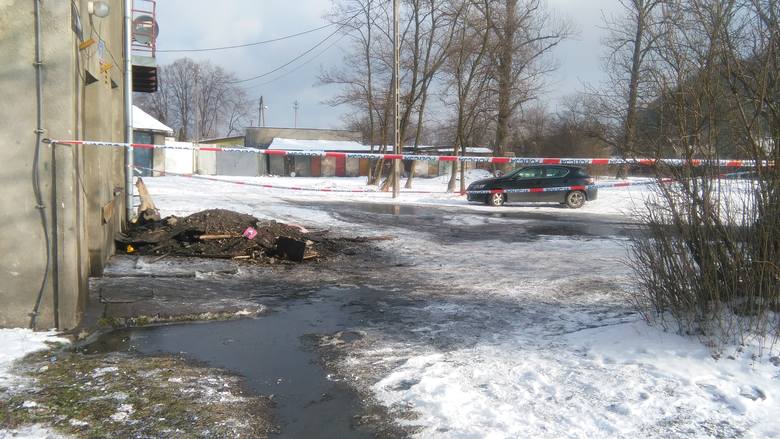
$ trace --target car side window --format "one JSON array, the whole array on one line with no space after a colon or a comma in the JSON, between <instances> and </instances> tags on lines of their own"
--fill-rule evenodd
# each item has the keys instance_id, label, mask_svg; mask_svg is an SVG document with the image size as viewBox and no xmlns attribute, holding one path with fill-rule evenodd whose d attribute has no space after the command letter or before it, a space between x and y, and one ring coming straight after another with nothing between
<instances>
[{"instance_id":1,"label":"car side window","mask_svg":"<svg viewBox=\"0 0 780 439\"><path fill-rule=\"evenodd\" d=\"M565 168L552 167L548 168L543 168L543 178L557 178L564 177L570 172Z\"/></svg>"},{"instance_id":2,"label":"car side window","mask_svg":"<svg viewBox=\"0 0 780 439\"><path fill-rule=\"evenodd\" d=\"M539 176L539 168L526 168L522 170L515 174L515 178L520 179L530 178L534 178Z\"/></svg>"}]
</instances>

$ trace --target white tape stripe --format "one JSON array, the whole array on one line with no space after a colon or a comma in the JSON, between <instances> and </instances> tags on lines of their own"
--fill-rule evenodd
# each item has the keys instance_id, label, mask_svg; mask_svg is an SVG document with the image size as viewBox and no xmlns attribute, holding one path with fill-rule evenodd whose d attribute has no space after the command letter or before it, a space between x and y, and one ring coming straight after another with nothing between
<instances>
[{"instance_id":1,"label":"white tape stripe","mask_svg":"<svg viewBox=\"0 0 780 439\"><path fill-rule=\"evenodd\" d=\"M190 147L170 145L133 144L114 142L84 141L67 141L51 140L56 144L75 144L105 147L149 149L162 149L185 150L212 152L233 152L285 156L332 157L339 157L365 159L406 160L485 163L500 163L533 165L535 164L568 165L643 165L647 166L659 163L674 166L679 166L690 162L685 159L644 159L594 158L548 158L496 157L464 156L440 156L403 154L399 155L391 154L345 152L307 151L296 151L261 149L244 147ZM699 160L693 159L693 165L708 165L722 167L755 167L757 162L753 160ZM773 166L772 162L762 161L759 166Z\"/></svg>"},{"instance_id":2,"label":"white tape stripe","mask_svg":"<svg viewBox=\"0 0 780 439\"><path fill-rule=\"evenodd\" d=\"M342 189L320 188L280 186L268 184L251 182L236 180L226 180L214 177L205 176L196 174L189 174L164 171L159 171L149 168L137 166L132 166L133 169L140 170L145 170L159 173L163 176L168 175L226 183L239 185L265 188L270 189L275 189L297 191L322 192L349 193L366 193L387 194L391 193L378 190L365 189L361 188L351 189ZM450 192L428 191L422 191L402 190L401 194L454 194Z\"/></svg>"}]
</instances>

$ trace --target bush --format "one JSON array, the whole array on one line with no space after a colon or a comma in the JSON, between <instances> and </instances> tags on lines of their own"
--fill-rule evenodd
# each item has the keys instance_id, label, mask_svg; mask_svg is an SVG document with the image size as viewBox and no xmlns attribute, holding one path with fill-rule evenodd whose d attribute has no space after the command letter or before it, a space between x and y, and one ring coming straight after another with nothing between
<instances>
[{"instance_id":1,"label":"bush","mask_svg":"<svg viewBox=\"0 0 780 439\"><path fill-rule=\"evenodd\" d=\"M659 170L659 175L671 173L676 176L674 184L660 184L640 214L642 226L632 241L630 263L639 280L633 296L641 312L649 321L658 320L665 325L672 323L681 331L702 336L710 346L717 350L726 344L746 342L750 338L775 341L780 334L780 182L775 168L760 168L746 178L734 179L719 178L718 168L683 168Z\"/></svg>"}]
</instances>

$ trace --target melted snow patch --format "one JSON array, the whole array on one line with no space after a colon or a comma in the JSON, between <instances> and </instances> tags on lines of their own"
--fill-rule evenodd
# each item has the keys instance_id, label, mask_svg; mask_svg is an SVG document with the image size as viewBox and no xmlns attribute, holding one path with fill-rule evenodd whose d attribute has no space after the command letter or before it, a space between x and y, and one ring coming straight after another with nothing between
<instances>
[{"instance_id":1,"label":"melted snow patch","mask_svg":"<svg viewBox=\"0 0 780 439\"><path fill-rule=\"evenodd\" d=\"M130 404L121 404L115 413L110 416L111 420L115 422L123 422L127 420L134 412L134 407Z\"/></svg>"},{"instance_id":2,"label":"melted snow patch","mask_svg":"<svg viewBox=\"0 0 780 439\"><path fill-rule=\"evenodd\" d=\"M119 371L118 367L112 366L108 367L106 367L98 368L93 371L92 375L95 379L109 373L115 373Z\"/></svg>"},{"instance_id":3,"label":"melted snow patch","mask_svg":"<svg viewBox=\"0 0 780 439\"><path fill-rule=\"evenodd\" d=\"M46 428L38 425L31 426L27 426L22 428L11 430L0 430L0 439L67 439L71 436L66 436L53 432Z\"/></svg>"},{"instance_id":4,"label":"melted snow patch","mask_svg":"<svg viewBox=\"0 0 780 439\"><path fill-rule=\"evenodd\" d=\"M20 359L28 354L48 348L47 342L69 343L69 341L63 338L57 337L55 332L51 331L41 332L35 332L29 329L13 328L11 329L0 329L0 387L7 387L11 384L16 384L17 378L10 373L10 368L15 360Z\"/></svg>"}]
</instances>

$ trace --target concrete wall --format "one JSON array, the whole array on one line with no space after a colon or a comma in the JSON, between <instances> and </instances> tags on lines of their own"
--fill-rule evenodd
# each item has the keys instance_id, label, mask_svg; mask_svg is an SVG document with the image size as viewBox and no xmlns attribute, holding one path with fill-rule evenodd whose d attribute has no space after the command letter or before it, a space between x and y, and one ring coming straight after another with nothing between
<instances>
[{"instance_id":1,"label":"concrete wall","mask_svg":"<svg viewBox=\"0 0 780 439\"><path fill-rule=\"evenodd\" d=\"M197 151L196 154L196 173L202 175L213 175L217 174L217 152L213 151Z\"/></svg>"},{"instance_id":2,"label":"concrete wall","mask_svg":"<svg viewBox=\"0 0 780 439\"><path fill-rule=\"evenodd\" d=\"M164 161L165 171L168 172L183 174L192 174L195 170L195 150L166 149L165 152L165 157Z\"/></svg>"},{"instance_id":3,"label":"concrete wall","mask_svg":"<svg viewBox=\"0 0 780 439\"><path fill-rule=\"evenodd\" d=\"M355 177L359 176L360 166L359 159L353 158L346 158L346 177Z\"/></svg>"},{"instance_id":4,"label":"concrete wall","mask_svg":"<svg viewBox=\"0 0 780 439\"><path fill-rule=\"evenodd\" d=\"M335 176L336 170L336 159L333 157L323 157L321 160L321 177L331 177Z\"/></svg>"},{"instance_id":5,"label":"concrete wall","mask_svg":"<svg viewBox=\"0 0 780 439\"><path fill-rule=\"evenodd\" d=\"M215 153L216 157L216 175L241 176L256 176L263 175L265 170L264 157L255 154L236 152L221 152Z\"/></svg>"},{"instance_id":6,"label":"concrete wall","mask_svg":"<svg viewBox=\"0 0 780 439\"><path fill-rule=\"evenodd\" d=\"M31 180L35 150L36 106L34 55L34 25L33 2L26 0L0 0L0 52L3 62L0 66L0 162L3 166L0 179L3 195L0 200L0 326L26 326L44 276L48 281L42 298L38 328L52 327L57 323L64 329L76 327L86 303L88 274L98 272L113 250L113 237L119 229L124 213L124 194L115 188L122 188L125 173L122 150L104 148L42 145L39 166L43 201L41 210L36 205ZM98 43L80 52L77 39L71 28L71 1L41 1L43 105L42 109L44 136L55 139L95 139L119 141L123 140L123 84L120 64L101 72L100 61L113 64L111 56L122 63L122 1L110 1L111 15L93 20L105 41L105 51L98 51ZM84 36L91 35L86 0L77 0ZM46 240L39 212L46 216L51 259L48 274L46 270Z\"/></svg>"},{"instance_id":7,"label":"concrete wall","mask_svg":"<svg viewBox=\"0 0 780 439\"><path fill-rule=\"evenodd\" d=\"M419 160L415 161L414 168L414 173L415 177L428 177L429 173L429 161Z\"/></svg>"},{"instance_id":8,"label":"concrete wall","mask_svg":"<svg viewBox=\"0 0 780 439\"><path fill-rule=\"evenodd\" d=\"M362 134L357 131L322 129L290 128L256 127L251 127L246 129L245 144L249 147L267 148L271 143L274 138L286 138L304 140L333 140L356 141L360 142L362 139Z\"/></svg>"}]
</instances>

